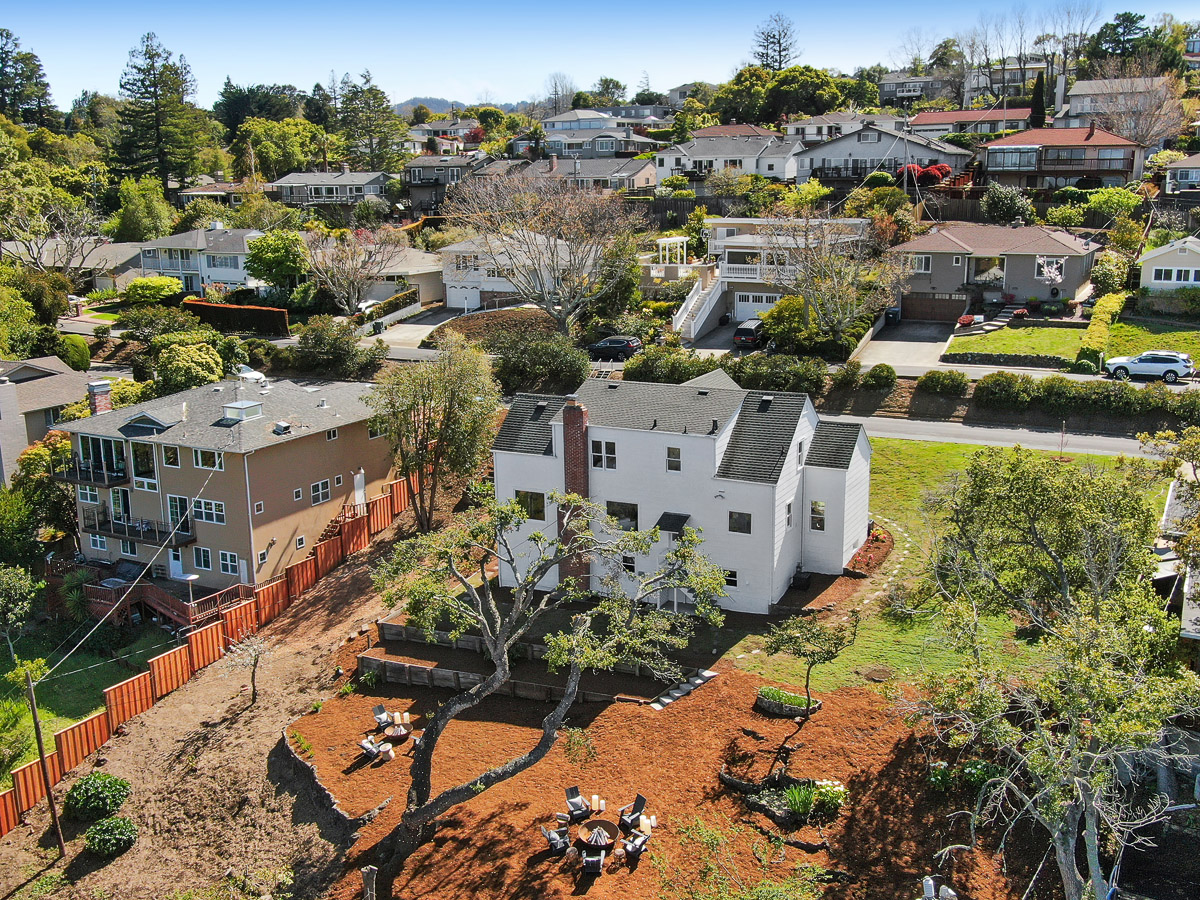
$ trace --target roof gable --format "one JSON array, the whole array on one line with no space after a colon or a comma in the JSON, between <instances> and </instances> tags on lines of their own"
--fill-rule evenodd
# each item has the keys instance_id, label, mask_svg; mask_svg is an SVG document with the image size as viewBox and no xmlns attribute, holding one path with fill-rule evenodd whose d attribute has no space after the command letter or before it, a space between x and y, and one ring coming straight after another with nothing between
<instances>
[{"instance_id":1,"label":"roof gable","mask_svg":"<svg viewBox=\"0 0 1200 900\"><path fill-rule=\"evenodd\" d=\"M720 477L738 480L771 483L777 482L785 464L793 456L792 441L809 400L806 394L779 392L748 391L745 396L716 474Z\"/></svg>"}]
</instances>

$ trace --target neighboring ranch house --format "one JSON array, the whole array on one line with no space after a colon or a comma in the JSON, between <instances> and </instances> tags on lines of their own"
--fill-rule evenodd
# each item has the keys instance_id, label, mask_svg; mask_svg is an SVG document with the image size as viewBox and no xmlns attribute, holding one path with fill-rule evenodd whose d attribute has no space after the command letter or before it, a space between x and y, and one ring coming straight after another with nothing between
<instances>
[{"instance_id":1,"label":"neighboring ranch house","mask_svg":"<svg viewBox=\"0 0 1200 900\"><path fill-rule=\"evenodd\" d=\"M1098 246L1068 233L1038 226L962 225L937 225L926 234L890 249L891 253L907 254L913 263L907 289L901 301L901 314L906 318L952 321L962 314L971 295L978 293L988 296L1012 295L1019 301L1029 298L1066 301L1087 296L1091 289L1089 278Z\"/></svg>"},{"instance_id":2,"label":"neighboring ranch house","mask_svg":"<svg viewBox=\"0 0 1200 900\"><path fill-rule=\"evenodd\" d=\"M553 154L549 159L530 161L519 167L514 167L511 160L498 160L483 167L476 173L480 176L503 176L516 171L529 177L557 179L566 181L578 187L603 191L646 188L655 186L656 173L653 161L648 159L618 158L591 158L561 159Z\"/></svg>"},{"instance_id":3,"label":"neighboring ranch house","mask_svg":"<svg viewBox=\"0 0 1200 900\"><path fill-rule=\"evenodd\" d=\"M1200 238L1189 236L1144 253L1138 260L1141 270L1140 286L1152 292L1161 292L1190 287L1200 287Z\"/></svg>"},{"instance_id":4,"label":"neighboring ranch house","mask_svg":"<svg viewBox=\"0 0 1200 900\"><path fill-rule=\"evenodd\" d=\"M854 132L806 147L797 155L798 181L805 181L812 177L830 185L840 181L857 183L875 170L894 175L904 166L912 164L925 168L935 164L946 164L956 173L962 170L973 156L970 151L926 137L893 131L878 125L864 124Z\"/></svg>"},{"instance_id":5,"label":"neighboring ranch house","mask_svg":"<svg viewBox=\"0 0 1200 900\"><path fill-rule=\"evenodd\" d=\"M419 301L425 304L445 300L445 290L442 271L442 259L438 254L413 248L404 248L384 269L362 296L363 300L386 300L402 289L404 282L417 289Z\"/></svg>"},{"instance_id":6,"label":"neighboring ranch house","mask_svg":"<svg viewBox=\"0 0 1200 900\"><path fill-rule=\"evenodd\" d=\"M659 151L655 158L659 182L672 175L683 174L701 178L712 172L730 168L780 181L790 182L796 180L798 171L797 159L803 146L795 141L787 141L780 137L738 136L697 138Z\"/></svg>"},{"instance_id":7,"label":"neighboring ranch house","mask_svg":"<svg viewBox=\"0 0 1200 900\"><path fill-rule=\"evenodd\" d=\"M277 179L271 186L284 204L300 207L339 205L351 206L370 198L384 202L385 184L395 176L385 172L352 172L345 163L339 172L294 173Z\"/></svg>"},{"instance_id":8,"label":"neighboring ranch house","mask_svg":"<svg viewBox=\"0 0 1200 900\"><path fill-rule=\"evenodd\" d=\"M998 107L993 109L938 111L924 111L917 114L908 122L909 128L913 134L936 139L950 133L993 133L1013 130L1017 131L1029 129L1030 108L1007 108Z\"/></svg>"},{"instance_id":9,"label":"neighboring ranch house","mask_svg":"<svg viewBox=\"0 0 1200 900\"><path fill-rule=\"evenodd\" d=\"M249 244L264 233L254 229L227 229L219 222L214 222L206 229L199 229L142 243L141 264L144 274L170 276L180 279L184 292L205 292L211 287L229 290L248 286L248 280L245 265Z\"/></svg>"},{"instance_id":10,"label":"neighboring ranch house","mask_svg":"<svg viewBox=\"0 0 1200 900\"><path fill-rule=\"evenodd\" d=\"M440 250L447 308L468 311L505 306L520 302L510 277L519 264L533 270L521 245L502 237L488 237L481 235L445 247ZM522 239L535 243L550 240L539 234L524 232ZM553 273L545 272L542 276L542 283L549 285L555 281ZM560 256L565 259L570 255L565 243L560 241ZM538 253L543 260L549 253Z\"/></svg>"},{"instance_id":11,"label":"neighboring ranch house","mask_svg":"<svg viewBox=\"0 0 1200 900\"><path fill-rule=\"evenodd\" d=\"M660 528L661 538L649 554L621 560L629 573L650 573L660 565L675 536L688 526L702 532L701 552L727 573L723 608L766 615L789 588L797 572L839 574L868 537L871 447L862 426L820 420L807 394L741 390L725 373L717 371L680 385L590 380L568 397L518 394L497 436L493 450L496 497L502 501L516 499L531 515L519 534L556 528L557 515L550 492L575 492L602 506L626 529ZM541 587L551 589L561 577L599 575L584 563L565 566L545 579ZM671 591L658 602L677 608L692 602L684 592ZM515 574L501 567L500 584L511 587Z\"/></svg>"},{"instance_id":12,"label":"neighboring ranch house","mask_svg":"<svg viewBox=\"0 0 1200 900\"><path fill-rule=\"evenodd\" d=\"M1164 194L1175 194L1185 191L1200 191L1200 154L1194 154L1184 159L1168 164L1165 168Z\"/></svg>"},{"instance_id":13,"label":"neighboring ranch house","mask_svg":"<svg viewBox=\"0 0 1200 900\"><path fill-rule=\"evenodd\" d=\"M83 399L90 376L85 372L75 371L56 356L0 362L0 485L7 485L16 467L17 458L27 447L43 438L56 424L63 407Z\"/></svg>"},{"instance_id":14,"label":"neighboring ranch house","mask_svg":"<svg viewBox=\"0 0 1200 900\"><path fill-rule=\"evenodd\" d=\"M1009 186L1034 189L1055 189L1063 187L1122 186L1141 175L1145 150L1136 143L1092 125L1086 128L1052 128L1032 129L1000 138L985 145L980 151L986 180Z\"/></svg>"},{"instance_id":15,"label":"neighboring ranch house","mask_svg":"<svg viewBox=\"0 0 1200 900\"><path fill-rule=\"evenodd\" d=\"M622 128L553 131L536 138L528 134L513 140L513 152L518 155L524 154L532 148L540 147L546 153L563 157L576 157L580 159L611 158L618 154L635 155L658 149L664 143L635 133L629 126Z\"/></svg>"},{"instance_id":16,"label":"neighboring ranch house","mask_svg":"<svg viewBox=\"0 0 1200 900\"><path fill-rule=\"evenodd\" d=\"M393 463L388 439L367 426L372 413L363 400L373 387L366 383L270 381L266 386L226 382L197 388L116 410L111 408L111 383L98 380L87 385L92 416L56 426L71 435L73 459L58 461L52 477L75 486L81 551L90 559L153 564L153 573L179 581L196 574L199 586L216 590L238 583L260 583L283 573L287 566L308 556L323 531L347 503L362 503L383 490Z\"/></svg>"}]
</instances>

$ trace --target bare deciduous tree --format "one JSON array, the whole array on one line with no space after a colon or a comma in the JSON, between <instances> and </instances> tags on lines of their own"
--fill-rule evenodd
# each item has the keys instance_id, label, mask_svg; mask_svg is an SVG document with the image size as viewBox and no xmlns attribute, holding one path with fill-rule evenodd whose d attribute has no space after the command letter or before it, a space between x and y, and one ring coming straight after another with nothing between
<instances>
[{"instance_id":1,"label":"bare deciduous tree","mask_svg":"<svg viewBox=\"0 0 1200 900\"><path fill-rule=\"evenodd\" d=\"M753 56L758 65L773 71L780 71L790 66L799 54L796 45L795 29L792 20L780 12L775 12L756 28L754 39Z\"/></svg>"},{"instance_id":2,"label":"bare deciduous tree","mask_svg":"<svg viewBox=\"0 0 1200 900\"><path fill-rule=\"evenodd\" d=\"M60 271L76 289L82 285L83 273L100 265L98 249L109 241L100 232L102 220L85 204L62 198L47 198L40 201L21 202L19 198L8 205L0 227L0 236L9 246L0 245L0 258L8 257L40 272Z\"/></svg>"},{"instance_id":3,"label":"bare deciduous tree","mask_svg":"<svg viewBox=\"0 0 1200 900\"><path fill-rule=\"evenodd\" d=\"M512 286L513 294L522 301L538 305L553 317L564 334L587 307L608 295L618 263L612 251L643 224L641 216L617 195L578 188L562 178L532 177L520 173L500 178L471 178L458 184L446 209L451 220L478 233L472 249L452 271L465 273L476 268L492 269Z\"/></svg>"},{"instance_id":4,"label":"bare deciduous tree","mask_svg":"<svg viewBox=\"0 0 1200 900\"><path fill-rule=\"evenodd\" d=\"M1140 54L1129 58L1112 57L1092 62L1096 78L1111 82L1111 89L1097 95L1095 102L1096 122L1103 128L1145 147L1151 147L1165 139L1179 136L1184 124L1183 88L1178 78L1171 74L1159 75L1157 62L1148 55Z\"/></svg>"},{"instance_id":5,"label":"bare deciduous tree","mask_svg":"<svg viewBox=\"0 0 1200 900\"><path fill-rule=\"evenodd\" d=\"M572 99L578 89L572 78L567 74L560 72L554 72L547 76L545 87L546 91L546 107L555 115L570 110Z\"/></svg>"},{"instance_id":6,"label":"bare deciduous tree","mask_svg":"<svg viewBox=\"0 0 1200 900\"><path fill-rule=\"evenodd\" d=\"M837 341L856 318L887 307L907 278L910 263L902 254L878 254L878 247L857 222L833 220L778 218L763 230L765 246L762 261L762 277L786 296L802 297L805 303L808 327Z\"/></svg>"},{"instance_id":7,"label":"bare deciduous tree","mask_svg":"<svg viewBox=\"0 0 1200 900\"><path fill-rule=\"evenodd\" d=\"M345 314L354 313L366 290L382 276L408 244L406 235L398 229L384 227L375 231L363 230L354 231L340 230L330 232L314 231L305 234L306 255L311 274L315 281L332 294L340 311Z\"/></svg>"},{"instance_id":8,"label":"bare deciduous tree","mask_svg":"<svg viewBox=\"0 0 1200 900\"><path fill-rule=\"evenodd\" d=\"M251 634L232 645L226 652L225 663L228 672L240 670L249 670L251 691L250 706L257 702L257 675L261 663L271 655L272 649L267 639L257 634Z\"/></svg>"}]
</instances>

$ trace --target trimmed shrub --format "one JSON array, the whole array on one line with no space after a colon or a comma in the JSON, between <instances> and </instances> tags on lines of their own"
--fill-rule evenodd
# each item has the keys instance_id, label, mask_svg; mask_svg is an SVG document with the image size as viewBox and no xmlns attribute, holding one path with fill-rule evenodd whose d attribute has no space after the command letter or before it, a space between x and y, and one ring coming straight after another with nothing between
<instances>
[{"instance_id":1,"label":"trimmed shrub","mask_svg":"<svg viewBox=\"0 0 1200 900\"><path fill-rule=\"evenodd\" d=\"M652 346L635 355L624 364L623 375L624 380L659 383L678 384L719 368L717 359L700 357L689 351L685 351L679 348Z\"/></svg>"},{"instance_id":2,"label":"trimmed shrub","mask_svg":"<svg viewBox=\"0 0 1200 900\"><path fill-rule=\"evenodd\" d=\"M72 785L65 798L63 810L66 817L78 821L94 821L114 815L131 794L131 787L127 780L102 772L96 771L85 776Z\"/></svg>"},{"instance_id":3,"label":"trimmed shrub","mask_svg":"<svg viewBox=\"0 0 1200 900\"><path fill-rule=\"evenodd\" d=\"M827 366L822 360L811 358L798 358L782 355L769 356L757 353L737 358L725 357L720 365L740 387L749 390L784 391L802 393L815 397L824 393L827 377Z\"/></svg>"},{"instance_id":4,"label":"trimmed shrub","mask_svg":"<svg viewBox=\"0 0 1200 900\"><path fill-rule=\"evenodd\" d=\"M101 820L87 830L85 834L85 849L94 854L106 859L118 856L132 847L138 836L137 827L131 819L124 817L110 817Z\"/></svg>"},{"instance_id":5,"label":"trimmed shrub","mask_svg":"<svg viewBox=\"0 0 1200 900\"><path fill-rule=\"evenodd\" d=\"M514 394L520 391L570 392L588 378L590 364L587 354L576 347L566 336L559 334L548 335L531 332L506 333L486 343L486 347L493 356L493 368L495 376L506 394Z\"/></svg>"},{"instance_id":6,"label":"trimmed shrub","mask_svg":"<svg viewBox=\"0 0 1200 900\"><path fill-rule=\"evenodd\" d=\"M882 187L891 187L895 185L895 179L889 172L878 171L870 174L864 180L862 186L871 189Z\"/></svg>"},{"instance_id":7,"label":"trimmed shrub","mask_svg":"<svg viewBox=\"0 0 1200 900\"><path fill-rule=\"evenodd\" d=\"M1091 280L1095 290L1102 294L1109 294L1124 290L1127 284L1129 271L1129 260L1115 252L1104 251L1096 259L1091 274Z\"/></svg>"},{"instance_id":8,"label":"trimmed shrub","mask_svg":"<svg viewBox=\"0 0 1200 900\"><path fill-rule=\"evenodd\" d=\"M1003 371L987 375L976 383L973 398L981 407L996 409L1022 410L1028 407L1033 398L1036 389L1035 380L1029 375Z\"/></svg>"},{"instance_id":9,"label":"trimmed shrub","mask_svg":"<svg viewBox=\"0 0 1200 900\"><path fill-rule=\"evenodd\" d=\"M224 304L217 304L193 300L185 300L181 305L182 309L196 316L204 323L224 333L237 332L249 332L257 334L275 336L289 334L289 327L287 310L260 306L240 306Z\"/></svg>"},{"instance_id":10,"label":"trimmed shrub","mask_svg":"<svg viewBox=\"0 0 1200 900\"><path fill-rule=\"evenodd\" d=\"M1054 192L1052 196L1053 201L1070 205L1086 205L1088 197L1090 192L1074 187L1069 186L1058 189Z\"/></svg>"},{"instance_id":11,"label":"trimmed shrub","mask_svg":"<svg viewBox=\"0 0 1200 900\"><path fill-rule=\"evenodd\" d=\"M867 390L890 391L896 386L897 376L894 368L887 364L880 363L873 366L862 378L862 387Z\"/></svg>"},{"instance_id":12,"label":"trimmed shrub","mask_svg":"<svg viewBox=\"0 0 1200 900\"><path fill-rule=\"evenodd\" d=\"M409 288L388 298L366 312L363 316L363 322L370 322L414 304L418 299L417 289Z\"/></svg>"},{"instance_id":13,"label":"trimmed shrub","mask_svg":"<svg viewBox=\"0 0 1200 900\"><path fill-rule=\"evenodd\" d=\"M1067 204L1048 209L1045 216L1047 224L1058 227L1081 227L1084 222L1086 211L1084 207L1080 205Z\"/></svg>"},{"instance_id":14,"label":"trimmed shrub","mask_svg":"<svg viewBox=\"0 0 1200 900\"><path fill-rule=\"evenodd\" d=\"M86 371L90 368L91 360L91 351L86 339L82 335L72 334L66 334L62 336L60 344L59 357L76 371Z\"/></svg>"},{"instance_id":15,"label":"trimmed shrub","mask_svg":"<svg viewBox=\"0 0 1200 900\"><path fill-rule=\"evenodd\" d=\"M168 276L153 276L133 279L125 288L123 292L123 298L129 303L148 303L159 302L172 295L182 291L182 284L179 279Z\"/></svg>"},{"instance_id":16,"label":"trimmed shrub","mask_svg":"<svg viewBox=\"0 0 1200 900\"><path fill-rule=\"evenodd\" d=\"M1125 298L1123 294L1109 293L1099 299L1093 309L1090 322L1077 353L1076 361L1086 361L1092 364L1098 372L1102 365L1109 338L1110 327L1124 306Z\"/></svg>"},{"instance_id":17,"label":"trimmed shrub","mask_svg":"<svg viewBox=\"0 0 1200 900\"><path fill-rule=\"evenodd\" d=\"M965 372L951 369L947 370L934 369L927 372L918 378L916 386L918 390L941 395L962 397L966 394L969 384L969 379Z\"/></svg>"},{"instance_id":18,"label":"trimmed shrub","mask_svg":"<svg viewBox=\"0 0 1200 900\"><path fill-rule=\"evenodd\" d=\"M831 381L833 389L851 390L858 387L861 381L861 363L856 360L849 360L833 374Z\"/></svg>"},{"instance_id":19,"label":"trimmed shrub","mask_svg":"<svg viewBox=\"0 0 1200 900\"><path fill-rule=\"evenodd\" d=\"M93 333L96 340L101 341L105 341L109 339L111 335L111 326L107 325L98 325L93 329Z\"/></svg>"}]
</instances>

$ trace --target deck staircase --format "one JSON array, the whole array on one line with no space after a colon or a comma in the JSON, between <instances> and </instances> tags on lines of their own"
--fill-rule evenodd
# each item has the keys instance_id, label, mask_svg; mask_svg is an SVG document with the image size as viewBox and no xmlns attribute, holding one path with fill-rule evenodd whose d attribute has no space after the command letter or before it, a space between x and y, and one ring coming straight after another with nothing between
<instances>
[{"instance_id":1,"label":"deck staircase","mask_svg":"<svg viewBox=\"0 0 1200 900\"><path fill-rule=\"evenodd\" d=\"M721 282L719 271L713 273L710 283L706 285L701 285L701 289L689 297L682 311L683 315L679 322L677 329L685 341L691 341L695 339L695 330L698 318L709 311L716 294L721 293Z\"/></svg>"}]
</instances>

